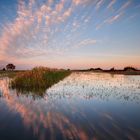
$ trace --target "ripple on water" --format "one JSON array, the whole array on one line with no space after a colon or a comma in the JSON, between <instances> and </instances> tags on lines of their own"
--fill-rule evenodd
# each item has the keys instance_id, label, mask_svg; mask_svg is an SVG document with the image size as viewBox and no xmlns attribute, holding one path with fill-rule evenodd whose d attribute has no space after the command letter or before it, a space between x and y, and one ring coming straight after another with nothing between
<instances>
[{"instance_id":1,"label":"ripple on water","mask_svg":"<svg viewBox=\"0 0 140 140\"><path fill-rule=\"evenodd\" d=\"M140 76L132 76L116 75L93 73L72 73L71 75L52 87L47 90L45 94L41 97L33 96L33 94L23 94L19 93L15 90L11 90L8 85L9 79L7 78L0 78L0 113L3 115L0 115L0 139L9 140L7 136L8 134L10 138L19 139L27 139L36 140L34 139L45 140L45 139L52 140L75 139L79 140L102 139L140 139L140 109L139 111L140 105Z\"/></svg>"}]
</instances>

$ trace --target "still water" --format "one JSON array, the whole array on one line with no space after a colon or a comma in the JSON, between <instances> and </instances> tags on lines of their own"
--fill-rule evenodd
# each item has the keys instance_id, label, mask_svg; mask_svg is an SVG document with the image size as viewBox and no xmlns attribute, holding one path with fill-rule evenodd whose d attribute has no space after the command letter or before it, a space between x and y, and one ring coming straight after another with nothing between
<instances>
[{"instance_id":1,"label":"still water","mask_svg":"<svg viewBox=\"0 0 140 140\"><path fill-rule=\"evenodd\" d=\"M140 76L136 76L114 75L98 73L73 73L62 81L48 89L46 91L43 96L37 96L33 93L24 94L16 91L16 90L9 89L9 84L10 79L5 77L0 78L0 140L100 140L104 139L109 140L140 140Z\"/></svg>"}]
</instances>

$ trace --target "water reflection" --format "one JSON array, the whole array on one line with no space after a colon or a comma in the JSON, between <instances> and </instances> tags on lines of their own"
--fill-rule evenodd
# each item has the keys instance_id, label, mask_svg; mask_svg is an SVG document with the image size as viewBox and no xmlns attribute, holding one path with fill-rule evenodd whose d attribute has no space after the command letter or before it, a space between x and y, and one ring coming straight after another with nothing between
<instances>
[{"instance_id":1,"label":"water reflection","mask_svg":"<svg viewBox=\"0 0 140 140\"><path fill-rule=\"evenodd\" d=\"M136 77L117 75L112 76L107 74L80 73L79 73L74 73L69 77L47 90L45 95L43 98L36 96L36 97L18 92L18 94L16 90L9 90L9 85L8 87L9 79L5 78L0 79L0 91L1 99L6 105L11 112L11 116L14 114L22 119L23 124L28 131L33 135L32 139L46 140L44 139L52 140L75 139L79 140L108 139L140 139L140 119L139 121L140 113L139 109L140 95L140 89L138 88L140 84L140 77ZM6 116L4 123L7 121L9 116ZM25 135L25 140L29 137ZM9 129L8 126L4 129ZM0 109L2 106L0 102ZM17 136L15 139L19 139ZM0 133L1 135L1 128ZM1 121L1 115L0 118Z\"/></svg>"},{"instance_id":2,"label":"water reflection","mask_svg":"<svg viewBox=\"0 0 140 140\"><path fill-rule=\"evenodd\" d=\"M26 88L22 87L23 88L15 87L17 88L10 87L11 89L16 90L17 95L21 94L28 95L26 96L30 95L34 97L35 98L41 96L39 97L43 97L45 93L46 89L47 88L30 88L24 87Z\"/></svg>"},{"instance_id":3,"label":"water reflection","mask_svg":"<svg viewBox=\"0 0 140 140\"><path fill-rule=\"evenodd\" d=\"M90 99L95 98L101 100L106 100L106 101L110 100L114 100L114 99L123 101L131 101L135 103L140 103L140 78L136 78L139 76L132 76L118 75L104 74L96 73L98 74L92 73L75 73L66 79L67 80L62 81L48 90L47 91L46 98L51 98L55 99L60 98L58 99L65 98L79 98Z\"/></svg>"}]
</instances>

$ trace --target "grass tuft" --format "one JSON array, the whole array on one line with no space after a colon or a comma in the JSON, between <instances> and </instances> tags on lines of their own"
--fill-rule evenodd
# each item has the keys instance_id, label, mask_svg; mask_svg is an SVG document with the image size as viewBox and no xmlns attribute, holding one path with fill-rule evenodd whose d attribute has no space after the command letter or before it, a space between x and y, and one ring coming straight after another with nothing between
<instances>
[{"instance_id":1,"label":"grass tuft","mask_svg":"<svg viewBox=\"0 0 140 140\"><path fill-rule=\"evenodd\" d=\"M14 89L18 89L20 91L37 92L45 92L45 90L61 80L63 80L66 76L70 75L71 72L66 70L48 69L50 68L41 67L37 67L31 70L32 71L27 71L19 73L17 75L11 82L10 87Z\"/></svg>"}]
</instances>

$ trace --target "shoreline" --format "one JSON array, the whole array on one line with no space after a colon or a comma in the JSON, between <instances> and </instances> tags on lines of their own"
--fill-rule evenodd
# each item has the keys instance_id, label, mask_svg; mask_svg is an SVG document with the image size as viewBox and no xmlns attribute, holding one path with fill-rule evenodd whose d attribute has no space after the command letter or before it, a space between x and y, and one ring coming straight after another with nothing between
<instances>
[{"instance_id":1,"label":"shoreline","mask_svg":"<svg viewBox=\"0 0 140 140\"><path fill-rule=\"evenodd\" d=\"M129 71L117 70L113 71L107 70L95 71L97 70L72 70L72 72L88 72L101 73L105 73L117 75L117 74L126 75L140 75L140 70L134 71Z\"/></svg>"},{"instance_id":2,"label":"shoreline","mask_svg":"<svg viewBox=\"0 0 140 140\"><path fill-rule=\"evenodd\" d=\"M140 75L140 70L132 71L117 70L112 71L108 70L69 70L72 72L88 72L101 73L105 73L112 74L117 75L115 74L128 75ZM18 70L14 71L0 71L0 77L6 76L11 77L15 77L16 75L17 74L21 72L25 72L26 70L23 71L21 70L18 71ZM29 71L28 69L27 71Z\"/></svg>"}]
</instances>

